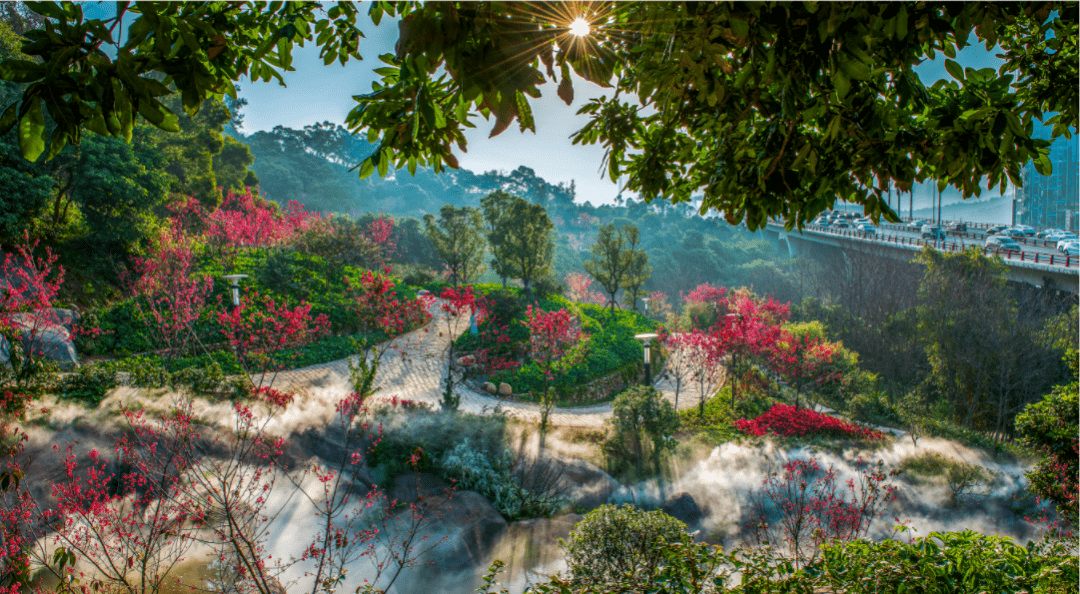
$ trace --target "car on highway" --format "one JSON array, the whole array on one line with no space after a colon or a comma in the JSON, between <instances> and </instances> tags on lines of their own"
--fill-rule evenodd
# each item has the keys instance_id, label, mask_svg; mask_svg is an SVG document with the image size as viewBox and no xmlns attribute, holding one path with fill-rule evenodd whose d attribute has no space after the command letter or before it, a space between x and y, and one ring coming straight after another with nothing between
<instances>
[{"instance_id":1,"label":"car on highway","mask_svg":"<svg viewBox=\"0 0 1080 594\"><path fill-rule=\"evenodd\" d=\"M1071 232L1061 231L1054 235L1047 238L1050 241L1058 242L1068 240L1077 240L1077 235Z\"/></svg>"},{"instance_id":2,"label":"car on highway","mask_svg":"<svg viewBox=\"0 0 1080 594\"><path fill-rule=\"evenodd\" d=\"M847 220L841 218L833 221L831 225L835 228L841 228L845 229L850 228L850 226Z\"/></svg>"},{"instance_id":3,"label":"car on highway","mask_svg":"<svg viewBox=\"0 0 1080 594\"><path fill-rule=\"evenodd\" d=\"M966 223L953 223L947 226L947 231L951 232L964 233L968 230Z\"/></svg>"},{"instance_id":4,"label":"car on highway","mask_svg":"<svg viewBox=\"0 0 1080 594\"><path fill-rule=\"evenodd\" d=\"M1001 236L991 236L986 238L985 245L984 244L985 249L990 249L1014 251L1021 251L1020 247L1012 238Z\"/></svg>"},{"instance_id":5,"label":"car on highway","mask_svg":"<svg viewBox=\"0 0 1080 594\"><path fill-rule=\"evenodd\" d=\"M925 223L916 219L909 222L904 226L904 230L909 231L919 231Z\"/></svg>"},{"instance_id":6,"label":"car on highway","mask_svg":"<svg viewBox=\"0 0 1080 594\"><path fill-rule=\"evenodd\" d=\"M1049 240L1067 232L1061 230L1055 229L1045 229L1036 233L1036 237L1040 239L1044 239Z\"/></svg>"},{"instance_id":7,"label":"car on highway","mask_svg":"<svg viewBox=\"0 0 1080 594\"><path fill-rule=\"evenodd\" d=\"M921 229L921 237L924 239L945 239L945 232L939 226L926 224Z\"/></svg>"},{"instance_id":8,"label":"car on highway","mask_svg":"<svg viewBox=\"0 0 1080 594\"><path fill-rule=\"evenodd\" d=\"M987 228L985 232L986 236L994 235L1007 228L1003 225L998 225L1000 226L995 226Z\"/></svg>"},{"instance_id":9,"label":"car on highway","mask_svg":"<svg viewBox=\"0 0 1080 594\"><path fill-rule=\"evenodd\" d=\"M1056 249L1059 251L1064 252L1067 247L1072 245L1076 245L1080 244L1080 240L1076 239L1064 239L1057 242Z\"/></svg>"},{"instance_id":10,"label":"car on highway","mask_svg":"<svg viewBox=\"0 0 1080 594\"><path fill-rule=\"evenodd\" d=\"M856 225L855 229L858 231L868 235L873 235L877 233L877 227L871 222L861 222Z\"/></svg>"},{"instance_id":11,"label":"car on highway","mask_svg":"<svg viewBox=\"0 0 1080 594\"><path fill-rule=\"evenodd\" d=\"M1022 230L1015 228L1005 228L997 233L997 235L1022 239L1026 236Z\"/></svg>"},{"instance_id":12,"label":"car on highway","mask_svg":"<svg viewBox=\"0 0 1080 594\"><path fill-rule=\"evenodd\" d=\"M1026 236L1035 236L1035 229L1029 226L1025 225L1014 225L1013 228L1018 230Z\"/></svg>"},{"instance_id":13,"label":"car on highway","mask_svg":"<svg viewBox=\"0 0 1080 594\"><path fill-rule=\"evenodd\" d=\"M1062 251L1064 255L1069 256L1080 256L1080 244L1071 244Z\"/></svg>"}]
</instances>

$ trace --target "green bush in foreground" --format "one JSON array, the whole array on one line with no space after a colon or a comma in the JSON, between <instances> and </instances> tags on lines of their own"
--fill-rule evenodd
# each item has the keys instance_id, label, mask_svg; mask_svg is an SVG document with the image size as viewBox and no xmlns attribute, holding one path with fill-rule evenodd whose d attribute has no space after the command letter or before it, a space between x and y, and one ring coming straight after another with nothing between
<instances>
[{"instance_id":1,"label":"green bush in foreground","mask_svg":"<svg viewBox=\"0 0 1080 594\"><path fill-rule=\"evenodd\" d=\"M567 541L559 541L566 551L566 561L571 577L570 582L579 587L595 587L608 584L621 584L635 591L653 584L657 573L664 564L668 550L676 543L690 544L691 540L684 523L660 511L645 511L626 506L604 505L587 514L570 535Z\"/></svg>"},{"instance_id":2,"label":"green bush in foreground","mask_svg":"<svg viewBox=\"0 0 1080 594\"><path fill-rule=\"evenodd\" d=\"M861 540L825 545L818 560L799 571L769 548L740 549L728 554L717 547L680 538L666 541L659 535L652 539L644 556L634 549L637 544L650 542L634 530L613 531L604 523L601 530L581 531L580 526L590 519L591 513L572 535L605 573L589 573L590 580L581 580L572 564L569 578L556 577L534 587L536 594L712 594L722 592L741 594L808 594L816 592L855 594L969 594L1004 593L1057 594L1075 593L1080 574L1075 541L1047 541L1020 546L1007 537L987 536L972 531L935 533L906 542L891 540L876 542ZM641 529L648 524L642 519L650 513L626 508L618 512L637 521L626 525ZM477 591L487 593L495 592L495 575L502 563L497 561L484 579L488 585Z\"/></svg>"}]
</instances>

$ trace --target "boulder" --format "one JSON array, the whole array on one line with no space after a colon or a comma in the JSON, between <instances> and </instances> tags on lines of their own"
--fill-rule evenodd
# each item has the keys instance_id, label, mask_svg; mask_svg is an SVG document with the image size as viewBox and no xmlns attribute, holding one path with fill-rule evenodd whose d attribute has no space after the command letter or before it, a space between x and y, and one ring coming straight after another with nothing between
<instances>
[{"instance_id":1,"label":"boulder","mask_svg":"<svg viewBox=\"0 0 1080 594\"><path fill-rule=\"evenodd\" d=\"M19 336L23 349L57 362L62 370L69 370L75 368L78 363L78 356L71 338L71 334L64 326L52 321L43 321L28 313L17 313L10 316L9 320L12 326Z\"/></svg>"},{"instance_id":2,"label":"boulder","mask_svg":"<svg viewBox=\"0 0 1080 594\"><path fill-rule=\"evenodd\" d=\"M457 363L459 366L466 367L471 366L475 363L475 358L471 355L467 355L462 357L458 358Z\"/></svg>"},{"instance_id":3,"label":"boulder","mask_svg":"<svg viewBox=\"0 0 1080 594\"><path fill-rule=\"evenodd\" d=\"M508 396L512 394L512 390L510 384L503 382L498 385L498 394L502 396Z\"/></svg>"},{"instance_id":4,"label":"boulder","mask_svg":"<svg viewBox=\"0 0 1080 594\"><path fill-rule=\"evenodd\" d=\"M620 488L621 484L598 467L584 460L576 459L572 460L560 460L562 468L557 488L562 491L562 496L575 505L590 511L608 502L609 498Z\"/></svg>"},{"instance_id":5,"label":"boulder","mask_svg":"<svg viewBox=\"0 0 1080 594\"><path fill-rule=\"evenodd\" d=\"M670 496L661 508L663 512L674 518L679 520L686 524L688 528L692 530L700 526L700 523L703 518L703 514L700 508L692 496L684 491Z\"/></svg>"},{"instance_id":6,"label":"boulder","mask_svg":"<svg viewBox=\"0 0 1080 594\"><path fill-rule=\"evenodd\" d=\"M482 389L489 394L497 394L497 388L494 383L488 382L484 382L482 385Z\"/></svg>"},{"instance_id":7,"label":"boulder","mask_svg":"<svg viewBox=\"0 0 1080 594\"><path fill-rule=\"evenodd\" d=\"M62 326L70 332L73 332L80 321L81 317L78 313L71 309L57 308L52 308L52 317L56 323Z\"/></svg>"}]
</instances>

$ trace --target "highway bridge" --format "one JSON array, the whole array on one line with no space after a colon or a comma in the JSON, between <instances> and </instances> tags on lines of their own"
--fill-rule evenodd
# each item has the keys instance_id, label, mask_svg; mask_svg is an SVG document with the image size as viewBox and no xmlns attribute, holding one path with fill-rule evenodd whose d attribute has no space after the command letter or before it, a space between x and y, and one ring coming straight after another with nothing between
<instances>
[{"instance_id":1,"label":"highway bridge","mask_svg":"<svg viewBox=\"0 0 1080 594\"><path fill-rule=\"evenodd\" d=\"M769 222L764 230L777 237L777 247L781 254L798 256L800 242L829 246L841 251L874 248L876 252L906 261L910 260L927 245L943 251L961 251L975 246L987 255L999 257L1006 265L1007 278L1012 281L1047 286L1074 294L1080 293L1080 257L1066 256L1056 251L1054 244L1031 238L1015 240L1021 244L1021 251L984 250L985 234L977 229L964 233L949 233L944 240L923 239L919 231L910 231L900 224L882 224L874 233L819 225L807 225L800 234L799 230L786 231L781 223Z\"/></svg>"}]
</instances>

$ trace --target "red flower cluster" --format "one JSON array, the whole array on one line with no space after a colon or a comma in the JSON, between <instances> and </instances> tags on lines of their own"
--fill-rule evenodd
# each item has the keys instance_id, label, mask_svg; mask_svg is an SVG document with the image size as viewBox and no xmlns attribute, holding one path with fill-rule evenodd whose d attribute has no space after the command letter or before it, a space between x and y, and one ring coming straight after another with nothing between
<instances>
[{"instance_id":1,"label":"red flower cluster","mask_svg":"<svg viewBox=\"0 0 1080 594\"><path fill-rule=\"evenodd\" d=\"M243 193L228 192L220 208L209 215L207 221L206 237L214 244L229 247L260 247L273 245L289 240L295 232L304 230L321 219L319 215L308 212L297 202L291 201L281 213L270 203L253 193L248 187Z\"/></svg>"},{"instance_id":2,"label":"red flower cluster","mask_svg":"<svg viewBox=\"0 0 1080 594\"><path fill-rule=\"evenodd\" d=\"M783 436L801 436L809 434L829 434L850 436L873 440L885 439L885 435L881 432L867 429L848 422L803 408L796 409L793 405L774 404L769 411L755 419L741 419L734 422L734 426L750 435L760 436L770 433Z\"/></svg>"}]
</instances>

